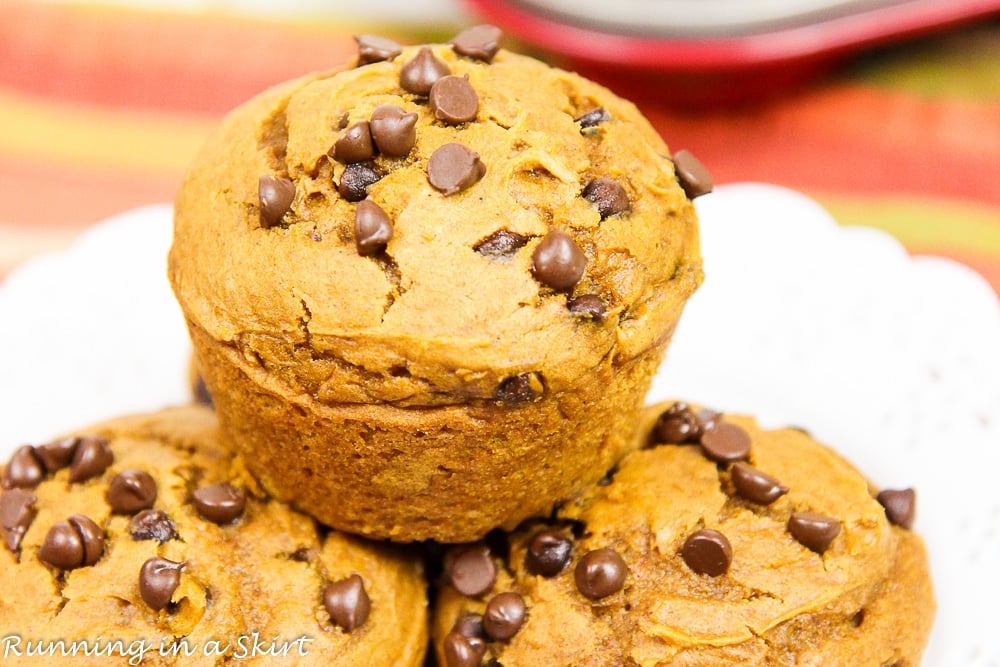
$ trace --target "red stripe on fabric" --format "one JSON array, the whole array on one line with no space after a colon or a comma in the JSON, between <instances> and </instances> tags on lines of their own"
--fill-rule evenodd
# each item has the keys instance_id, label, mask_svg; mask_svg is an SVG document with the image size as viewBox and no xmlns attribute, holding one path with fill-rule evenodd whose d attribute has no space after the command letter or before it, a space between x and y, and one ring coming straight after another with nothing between
<instances>
[{"instance_id":1,"label":"red stripe on fabric","mask_svg":"<svg viewBox=\"0 0 1000 667\"><path fill-rule=\"evenodd\" d=\"M66 7L18 2L0 2L0 83L29 94L90 104L223 113L269 86L312 71L333 69L349 61L356 49L351 35L333 30L324 31L286 24L271 24L230 17L187 16L112 9Z\"/></svg>"},{"instance_id":2,"label":"red stripe on fabric","mask_svg":"<svg viewBox=\"0 0 1000 667\"><path fill-rule=\"evenodd\" d=\"M955 100L920 98L899 92L846 84L831 88L809 91L765 107L737 111L689 113L668 111L651 104L640 105L674 151L685 147L695 153L710 169L718 182L756 180L775 183L806 191L847 192L854 194L916 194L952 197L1000 205L1000 181L996 161L1000 151L1000 105Z\"/></svg>"},{"instance_id":3,"label":"red stripe on fabric","mask_svg":"<svg viewBox=\"0 0 1000 667\"><path fill-rule=\"evenodd\" d=\"M157 202L172 202L182 175L173 178L142 176L127 173L77 169L63 165L17 160L0 155L0 201L4 202L3 223L30 226L42 225L82 227L134 207Z\"/></svg>"}]
</instances>

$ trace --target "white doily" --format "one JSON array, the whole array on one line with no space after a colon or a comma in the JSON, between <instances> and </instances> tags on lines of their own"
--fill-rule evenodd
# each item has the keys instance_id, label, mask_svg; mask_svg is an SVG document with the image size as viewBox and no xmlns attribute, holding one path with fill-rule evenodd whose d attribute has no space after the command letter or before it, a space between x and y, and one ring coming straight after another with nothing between
<instances>
[{"instance_id":1,"label":"white doily","mask_svg":"<svg viewBox=\"0 0 1000 667\"><path fill-rule=\"evenodd\" d=\"M690 302L649 401L680 397L726 411L754 414L767 426L797 425L847 455L880 487L916 487L919 493L917 530L927 538L940 607L924 665L931 667L1000 667L1000 638L993 627L995 601L1000 599L1000 485L994 480L1000 469L1000 303L984 280L959 264L936 258L911 258L887 235L866 228L841 228L814 201L787 189L755 184L735 184L699 199L707 282ZM0 459L24 442L41 442L59 433L104 418L186 402L189 349L184 326L165 277L165 256L170 236L170 207L163 205L134 210L94 227L68 252L37 258L14 272L0 288Z\"/></svg>"}]
</instances>

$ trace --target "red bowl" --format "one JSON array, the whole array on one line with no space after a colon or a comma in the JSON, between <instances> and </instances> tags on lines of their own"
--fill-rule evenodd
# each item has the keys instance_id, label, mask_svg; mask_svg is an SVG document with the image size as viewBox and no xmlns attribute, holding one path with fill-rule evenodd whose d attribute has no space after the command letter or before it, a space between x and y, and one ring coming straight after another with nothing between
<instances>
[{"instance_id":1,"label":"red bowl","mask_svg":"<svg viewBox=\"0 0 1000 667\"><path fill-rule=\"evenodd\" d=\"M795 85L859 50L909 38L991 16L1000 16L1000 0L881 0L826 2L822 11L770 16L765 20L698 25L688 20L683 26L671 25L653 16L644 26L633 16L619 26L588 15L585 1L576 3L580 8L572 13L545 8L553 2L502 0L466 0L475 12L519 40L546 53L550 61L581 72L625 94L658 98L682 106L741 102L761 98ZM747 3L735 0L745 15ZM671 0L659 0L661 10Z\"/></svg>"}]
</instances>

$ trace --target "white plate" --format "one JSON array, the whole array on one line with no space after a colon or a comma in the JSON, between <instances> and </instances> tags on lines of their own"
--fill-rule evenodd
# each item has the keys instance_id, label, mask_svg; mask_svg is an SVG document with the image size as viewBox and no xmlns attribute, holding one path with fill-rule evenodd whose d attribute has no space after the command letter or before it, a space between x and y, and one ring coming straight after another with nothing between
<instances>
[{"instance_id":1,"label":"white plate","mask_svg":"<svg viewBox=\"0 0 1000 667\"><path fill-rule=\"evenodd\" d=\"M996 600L1000 599L1000 483L1000 303L984 280L959 264L936 258L910 258L892 238L871 229L839 227L819 205L798 193L772 186L737 183L699 200L707 281L689 305L649 400L680 397L726 411L755 414L766 424L803 426L858 464L881 487L915 486L920 496L917 528L929 543L939 610L925 664L931 667L1000 667L1000 640L993 626ZM169 205L137 209L96 226L68 252L38 258L17 269L0 288L0 459L24 442L43 442L60 432L122 413L153 409L187 401L189 346L182 321L164 275L171 228Z\"/></svg>"}]
</instances>

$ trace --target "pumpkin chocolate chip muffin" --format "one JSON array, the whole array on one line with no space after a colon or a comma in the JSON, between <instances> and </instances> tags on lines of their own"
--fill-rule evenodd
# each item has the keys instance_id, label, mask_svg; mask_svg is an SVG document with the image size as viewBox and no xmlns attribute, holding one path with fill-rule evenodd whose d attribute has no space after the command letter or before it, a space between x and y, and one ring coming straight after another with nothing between
<instances>
[{"instance_id":1,"label":"pumpkin chocolate chip muffin","mask_svg":"<svg viewBox=\"0 0 1000 667\"><path fill-rule=\"evenodd\" d=\"M263 495L233 455L219 445L216 417L205 407L193 406L114 420L48 444L20 447L4 468L0 496L0 624L4 656L18 664L83 664L210 665L234 662L263 665L422 665L426 647L427 599L421 561L397 546L376 544L318 526L313 519Z\"/></svg>"},{"instance_id":2,"label":"pumpkin chocolate chip muffin","mask_svg":"<svg viewBox=\"0 0 1000 667\"><path fill-rule=\"evenodd\" d=\"M361 35L356 67L304 77L267 91L230 114L199 156L178 193L169 272L225 433L267 490L338 529L392 540L470 541L499 526L510 529L592 483L628 449L626 434L688 298L703 279L692 198L711 189L710 177L689 153L669 149L633 105L585 79L499 48L500 32L482 25L447 44L404 48L384 39Z\"/></svg>"},{"instance_id":3,"label":"pumpkin chocolate chip muffin","mask_svg":"<svg viewBox=\"0 0 1000 667\"><path fill-rule=\"evenodd\" d=\"M629 454L611 474L563 507L548 522L529 522L505 541L453 547L446 560L432 629L442 667L569 665L584 667L681 667L759 666L917 667L929 634L935 610L923 540L909 530L916 504L913 490L885 490L874 496L866 479L841 457L796 429L762 431L751 418L695 411L682 403L647 409L637 451Z\"/></svg>"}]
</instances>

